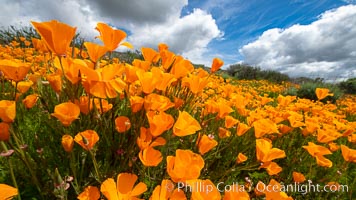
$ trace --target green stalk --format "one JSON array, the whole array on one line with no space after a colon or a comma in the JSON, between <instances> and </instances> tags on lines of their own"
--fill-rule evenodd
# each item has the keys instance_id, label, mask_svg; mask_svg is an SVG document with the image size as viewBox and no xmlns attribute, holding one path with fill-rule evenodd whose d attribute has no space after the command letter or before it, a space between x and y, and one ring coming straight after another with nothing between
<instances>
[{"instance_id":1,"label":"green stalk","mask_svg":"<svg viewBox=\"0 0 356 200\"><path fill-rule=\"evenodd\" d=\"M15 188L17 188L18 192L18 199L21 200L21 196L19 190L16 179L13 169L13 167L10 157L7 158L8 161L10 172L13 184L14 184ZM1 145L5 151L9 151L8 150L4 142L2 141L1 140Z\"/></svg>"}]
</instances>

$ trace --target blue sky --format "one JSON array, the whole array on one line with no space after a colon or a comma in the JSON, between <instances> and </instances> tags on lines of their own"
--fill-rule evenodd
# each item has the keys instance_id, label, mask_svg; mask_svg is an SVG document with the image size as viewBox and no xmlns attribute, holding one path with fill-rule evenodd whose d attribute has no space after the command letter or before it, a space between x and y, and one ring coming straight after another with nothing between
<instances>
[{"instance_id":1,"label":"blue sky","mask_svg":"<svg viewBox=\"0 0 356 200\"><path fill-rule=\"evenodd\" d=\"M18 26L30 26L30 21L47 21L55 19L73 26L77 27L77 31L89 41L99 41L94 39L99 33L95 30L97 22L105 22L128 33L127 41L131 42L137 51L142 47L149 47L157 49L158 43L165 43L169 46L171 51L181 55L195 63L210 66L214 57L218 57L225 61L224 69L235 63L245 63L265 69L276 70L291 76L307 76L313 78L320 77L334 81L356 76L356 0L209 0L64 0L53 1L43 0L1 0L3 4L0 8L0 27L6 28L11 25ZM118 51L128 51L124 47Z\"/></svg>"},{"instance_id":2,"label":"blue sky","mask_svg":"<svg viewBox=\"0 0 356 200\"><path fill-rule=\"evenodd\" d=\"M211 54L223 55L226 63L235 63L243 60L243 56L237 51L243 46L255 40L266 30L274 28L287 28L295 24L299 24L306 25L317 20L319 15L328 10L350 4L345 1L337 0L252 0L220 1L190 0L188 4L182 11L183 16L188 14L197 8L208 11L216 21L218 28L224 32L223 39L218 39L212 40L208 47L211 49Z\"/></svg>"}]
</instances>

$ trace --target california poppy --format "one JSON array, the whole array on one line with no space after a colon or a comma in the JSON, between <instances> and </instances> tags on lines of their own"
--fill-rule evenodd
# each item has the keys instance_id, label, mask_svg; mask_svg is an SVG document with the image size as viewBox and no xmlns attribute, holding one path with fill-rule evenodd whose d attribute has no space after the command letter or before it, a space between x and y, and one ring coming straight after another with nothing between
<instances>
[{"instance_id":1,"label":"california poppy","mask_svg":"<svg viewBox=\"0 0 356 200\"><path fill-rule=\"evenodd\" d=\"M5 200L9 200L18 195L18 189L8 185L4 184L0 184L0 199Z\"/></svg>"},{"instance_id":2,"label":"california poppy","mask_svg":"<svg viewBox=\"0 0 356 200\"><path fill-rule=\"evenodd\" d=\"M220 127L219 126L218 133L219 138L223 139L224 138L230 137L231 136L231 132L228 130L224 128Z\"/></svg>"},{"instance_id":3,"label":"california poppy","mask_svg":"<svg viewBox=\"0 0 356 200\"><path fill-rule=\"evenodd\" d=\"M240 120L238 120L233 117L229 115L225 116L225 128L231 128L236 125L239 121Z\"/></svg>"},{"instance_id":4,"label":"california poppy","mask_svg":"<svg viewBox=\"0 0 356 200\"><path fill-rule=\"evenodd\" d=\"M201 130L201 127L198 121L191 116L190 114L185 111L181 112L182 111L179 111L179 115L177 120L173 127L173 131L174 135L179 136L185 136L193 134L197 131Z\"/></svg>"},{"instance_id":5,"label":"california poppy","mask_svg":"<svg viewBox=\"0 0 356 200\"><path fill-rule=\"evenodd\" d=\"M66 102L55 106L54 111L51 115L57 118L63 125L64 126L69 126L74 120L78 119L78 117L80 114L80 108L75 104L70 102Z\"/></svg>"},{"instance_id":6,"label":"california poppy","mask_svg":"<svg viewBox=\"0 0 356 200\"><path fill-rule=\"evenodd\" d=\"M182 85L189 87L190 91L194 94L197 94L203 91L203 90L208 83L208 79L206 78L200 78L199 76L195 75L189 75L188 77L184 77L182 80Z\"/></svg>"},{"instance_id":7,"label":"california poppy","mask_svg":"<svg viewBox=\"0 0 356 200\"><path fill-rule=\"evenodd\" d=\"M145 183L141 182L134 186L138 178L137 175L128 173L120 173L117 177L117 182L115 183L114 179L110 178L106 179L101 185L100 191L102 192L105 197L109 200L130 199L136 199L147 190L147 187Z\"/></svg>"},{"instance_id":8,"label":"california poppy","mask_svg":"<svg viewBox=\"0 0 356 200\"><path fill-rule=\"evenodd\" d=\"M159 83L161 78L160 78L159 74L157 74L153 72L145 72L141 70L140 70L136 72L138 79L141 83L142 89L144 93L149 94L153 92L157 85Z\"/></svg>"},{"instance_id":9,"label":"california poppy","mask_svg":"<svg viewBox=\"0 0 356 200\"><path fill-rule=\"evenodd\" d=\"M19 82L18 82L17 86L17 90L22 94L27 92L33 84L33 82L31 81L21 81Z\"/></svg>"},{"instance_id":10,"label":"california poppy","mask_svg":"<svg viewBox=\"0 0 356 200\"><path fill-rule=\"evenodd\" d=\"M66 152L71 152L73 148L74 144L74 140L72 136L70 135L66 135L68 134L64 135L63 134L61 142L62 146Z\"/></svg>"},{"instance_id":11,"label":"california poppy","mask_svg":"<svg viewBox=\"0 0 356 200\"><path fill-rule=\"evenodd\" d=\"M280 183L279 184L276 180L272 179L269 183L269 185L264 188L266 188L264 192L265 192L266 198L266 200L272 200L276 199L281 200L293 200L293 198L288 196L283 190L283 189ZM268 190L267 188L273 188L272 190Z\"/></svg>"},{"instance_id":12,"label":"california poppy","mask_svg":"<svg viewBox=\"0 0 356 200\"><path fill-rule=\"evenodd\" d=\"M26 108L29 109L33 107L36 103L39 97L39 95L37 94L32 94L27 96L26 97L26 98L22 100L24 101L22 101Z\"/></svg>"},{"instance_id":13,"label":"california poppy","mask_svg":"<svg viewBox=\"0 0 356 200\"><path fill-rule=\"evenodd\" d=\"M145 95L144 107L146 111L152 110L155 111L165 111L175 106L175 104L171 102L169 98L165 96L153 93L146 96Z\"/></svg>"},{"instance_id":14,"label":"california poppy","mask_svg":"<svg viewBox=\"0 0 356 200\"><path fill-rule=\"evenodd\" d=\"M16 116L16 102L14 101L5 100L1 100L0 103L0 120L1 118L3 122L12 123L14 120Z\"/></svg>"},{"instance_id":15,"label":"california poppy","mask_svg":"<svg viewBox=\"0 0 356 200\"><path fill-rule=\"evenodd\" d=\"M143 106L144 102L144 98L143 98L139 96L130 96L129 101L130 99L130 104L131 110L134 114L135 113L141 110Z\"/></svg>"},{"instance_id":16,"label":"california poppy","mask_svg":"<svg viewBox=\"0 0 356 200\"><path fill-rule=\"evenodd\" d=\"M53 90L57 93L60 93L62 89L62 76L59 74L48 74L46 77Z\"/></svg>"},{"instance_id":17,"label":"california poppy","mask_svg":"<svg viewBox=\"0 0 356 200\"><path fill-rule=\"evenodd\" d=\"M272 121L269 119L260 119L254 122L253 121L253 125L255 130L255 136L256 138L260 138L266 134L279 133L277 125Z\"/></svg>"},{"instance_id":18,"label":"california poppy","mask_svg":"<svg viewBox=\"0 0 356 200\"><path fill-rule=\"evenodd\" d=\"M309 152L309 154L316 158L317 164L321 166L328 167L330 168L332 166L332 162L328 159L325 158L324 155L332 154L332 153L328 148L318 145L317 145L312 142L308 142L308 146L301 146Z\"/></svg>"},{"instance_id":19,"label":"california poppy","mask_svg":"<svg viewBox=\"0 0 356 200\"><path fill-rule=\"evenodd\" d=\"M270 140L266 139L256 139L256 150L257 160L258 160L262 162L269 162L275 159L287 157L284 151L280 149L276 148L272 148L272 143Z\"/></svg>"},{"instance_id":20,"label":"california poppy","mask_svg":"<svg viewBox=\"0 0 356 200\"><path fill-rule=\"evenodd\" d=\"M245 134L251 127L250 127L244 123L240 122L238 125L236 135L241 136Z\"/></svg>"},{"instance_id":21,"label":"california poppy","mask_svg":"<svg viewBox=\"0 0 356 200\"><path fill-rule=\"evenodd\" d=\"M222 65L223 67L224 63L221 59L217 58L214 58L213 61L211 68L211 73L213 73L220 69L221 67Z\"/></svg>"},{"instance_id":22,"label":"california poppy","mask_svg":"<svg viewBox=\"0 0 356 200\"><path fill-rule=\"evenodd\" d=\"M275 175L276 175L282 171L282 169L277 163L270 161L266 162L265 162L258 168L265 168L267 172L270 176Z\"/></svg>"},{"instance_id":23,"label":"california poppy","mask_svg":"<svg viewBox=\"0 0 356 200\"><path fill-rule=\"evenodd\" d=\"M10 127L8 123L2 122L0 122L0 141L8 141L10 136L10 130L9 132Z\"/></svg>"},{"instance_id":24,"label":"california poppy","mask_svg":"<svg viewBox=\"0 0 356 200\"><path fill-rule=\"evenodd\" d=\"M213 148L218 145L218 142L212 138L211 138L208 136L204 134L198 138L197 143L198 149L200 154L203 155L208 152Z\"/></svg>"},{"instance_id":25,"label":"california poppy","mask_svg":"<svg viewBox=\"0 0 356 200\"><path fill-rule=\"evenodd\" d=\"M94 186L89 186L85 188L83 192L78 195L77 198L79 200L98 200L100 197L100 193L98 188Z\"/></svg>"},{"instance_id":26,"label":"california poppy","mask_svg":"<svg viewBox=\"0 0 356 200\"><path fill-rule=\"evenodd\" d=\"M154 148L150 146L144 149L139 152L139 158L144 166L157 166L160 162L161 164L162 158L163 160L162 153L158 150L154 149Z\"/></svg>"},{"instance_id":27,"label":"california poppy","mask_svg":"<svg viewBox=\"0 0 356 200\"><path fill-rule=\"evenodd\" d=\"M204 180L196 179L192 179L194 180L187 180L186 183L191 189L192 191L191 199L194 200L207 200L205 199L212 200L221 200L221 196L220 192L216 187L212 181L208 179ZM200 187L203 185L205 187ZM209 189L209 190L207 189L208 187Z\"/></svg>"},{"instance_id":28,"label":"california poppy","mask_svg":"<svg viewBox=\"0 0 356 200\"><path fill-rule=\"evenodd\" d=\"M155 137L161 135L163 132L168 130L173 126L174 122L174 118L170 115L162 111L160 112L152 111L150 111L146 113L150 127L150 130L151 134Z\"/></svg>"},{"instance_id":29,"label":"california poppy","mask_svg":"<svg viewBox=\"0 0 356 200\"><path fill-rule=\"evenodd\" d=\"M94 101L95 108L99 111L100 115L101 114L105 113L112 109L113 105L109 103L106 99L101 99L95 98Z\"/></svg>"},{"instance_id":30,"label":"california poppy","mask_svg":"<svg viewBox=\"0 0 356 200\"><path fill-rule=\"evenodd\" d=\"M87 115L93 107L92 104L92 102L90 101L88 96L81 96L80 95L79 100L75 100L75 104L80 107L80 112Z\"/></svg>"},{"instance_id":31,"label":"california poppy","mask_svg":"<svg viewBox=\"0 0 356 200\"><path fill-rule=\"evenodd\" d=\"M242 153L239 153L237 157L236 163L239 164L246 161L247 160L247 156Z\"/></svg>"},{"instance_id":32,"label":"california poppy","mask_svg":"<svg viewBox=\"0 0 356 200\"><path fill-rule=\"evenodd\" d=\"M21 62L18 60L0 60L0 71L2 71L7 79L12 80L16 82L19 82L23 80L24 79L31 68L29 64Z\"/></svg>"},{"instance_id":33,"label":"california poppy","mask_svg":"<svg viewBox=\"0 0 356 200\"><path fill-rule=\"evenodd\" d=\"M126 34L124 31L120 30L113 29L113 28L104 23L97 23L97 25L96 30L99 31L100 35L100 36L97 37L103 42L105 46L109 51L113 51L120 45L127 46L125 47L131 48L133 47L130 43L126 42L122 42L126 36Z\"/></svg>"},{"instance_id":34,"label":"california poppy","mask_svg":"<svg viewBox=\"0 0 356 200\"><path fill-rule=\"evenodd\" d=\"M160 58L160 54L156 51L151 48L146 47L142 47L141 50L143 56L145 61L147 61L151 63L157 63Z\"/></svg>"},{"instance_id":35,"label":"california poppy","mask_svg":"<svg viewBox=\"0 0 356 200\"><path fill-rule=\"evenodd\" d=\"M74 139L75 142L79 144L82 148L89 151L90 150L94 147L94 146L99 140L99 135L95 132L97 131L91 130L88 130L81 132L76 135Z\"/></svg>"},{"instance_id":36,"label":"california poppy","mask_svg":"<svg viewBox=\"0 0 356 200\"><path fill-rule=\"evenodd\" d=\"M86 47L88 53L91 60L95 63L109 50L104 46L103 46L90 42L84 42L84 46Z\"/></svg>"},{"instance_id":37,"label":"california poppy","mask_svg":"<svg viewBox=\"0 0 356 200\"><path fill-rule=\"evenodd\" d=\"M237 186L233 184L229 187L225 187L228 188L230 189L227 189L225 191L224 195L223 200L250 200L250 197L247 191L243 186L242 188L243 184L240 189L238 184ZM231 189L229 188L233 188L234 189Z\"/></svg>"},{"instance_id":38,"label":"california poppy","mask_svg":"<svg viewBox=\"0 0 356 200\"><path fill-rule=\"evenodd\" d=\"M329 93L329 89L325 88L316 88L315 92L318 99L319 100L321 100L327 97L328 96L333 96L333 94L331 93Z\"/></svg>"},{"instance_id":39,"label":"california poppy","mask_svg":"<svg viewBox=\"0 0 356 200\"><path fill-rule=\"evenodd\" d=\"M293 171L292 175L293 177L293 181L297 183L302 183L306 180L305 176L301 173Z\"/></svg>"},{"instance_id":40,"label":"california poppy","mask_svg":"<svg viewBox=\"0 0 356 200\"><path fill-rule=\"evenodd\" d=\"M161 146L166 144L166 140L162 137L156 137L154 140L152 134L150 133L150 129L147 129L143 127L141 127L140 130L140 135L141 136L137 137L137 144L141 150L146 149L144 148L150 147Z\"/></svg>"},{"instance_id":41,"label":"california poppy","mask_svg":"<svg viewBox=\"0 0 356 200\"><path fill-rule=\"evenodd\" d=\"M120 133L123 133L130 129L131 125L130 119L128 117L124 116L120 116L116 118L115 121L116 130Z\"/></svg>"},{"instance_id":42,"label":"california poppy","mask_svg":"<svg viewBox=\"0 0 356 200\"><path fill-rule=\"evenodd\" d=\"M200 175L200 172L204 166L204 159L198 154L193 153L191 150L185 150L177 149L176 152L176 156L167 156L167 171L169 175L174 182L180 182L193 179L197 179Z\"/></svg>"},{"instance_id":43,"label":"california poppy","mask_svg":"<svg viewBox=\"0 0 356 200\"><path fill-rule=\"evenodd\" d=\"M187 199L182 189L174 188L174 183L170 180L164 179L163 181L162 179L161 185L156 186L151 195L150 200L164 200L168 199L185 200Z\"/></svg>"},{"instance_id":44,"label":"california poppy","mask_svg":"<svg viewBox=\"0 0 356 200\"><path fill-rule=\"evenodd\" d=\"M184 77L189 73L190 73L194 70L194 66L192 64L189 60L183 59L183 57L179 56L175 56L175 62L174 62L170 71L170 73L174 75L176 79L178 79ZM194 81L199 80L201 79L197 79Z\"/></svg>"},{"instance_id":45,"label":"california poppy","mask_svg":"<svg viewBox=\"0 0 356 200\"><path fill-rule=\"evenodd\" d=\"M67 51L74 36L76 31L76 27L72 27L66 24L57 21L57 20L53 20L51 21L39 23L37 22L31 22L41 37L45 42L48 48L54 53L55 53L60 56L65 55L66 55Z\"/></svg>"},{"instance_id":46,"label":"california poppy","mask_svg":"<svg viewBox=\"0 0 356 200\"><path fill-rule=\"evenodd\" d=\"M356 150L352 149L351 149L348 147L344 145L341 145L341 149L344 160L348 162L352 162L356 163Z\"/></svg>"}]
</instances>

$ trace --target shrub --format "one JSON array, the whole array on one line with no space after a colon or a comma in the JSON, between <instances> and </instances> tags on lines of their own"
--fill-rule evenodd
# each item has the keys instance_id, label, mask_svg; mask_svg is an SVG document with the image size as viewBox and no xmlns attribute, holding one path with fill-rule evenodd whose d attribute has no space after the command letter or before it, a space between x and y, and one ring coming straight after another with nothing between
<instances>
[{"instance_id":1,"label":"shrub","mask_svg":"<svg viewBox=\"0 0 356 200\"><path fill-rule=\"evenodd\" d=\"M356 94L356 78L351 78L347 80L339 83L339 86L345 93L350 94Z\"/></svg>"}]
</instances>

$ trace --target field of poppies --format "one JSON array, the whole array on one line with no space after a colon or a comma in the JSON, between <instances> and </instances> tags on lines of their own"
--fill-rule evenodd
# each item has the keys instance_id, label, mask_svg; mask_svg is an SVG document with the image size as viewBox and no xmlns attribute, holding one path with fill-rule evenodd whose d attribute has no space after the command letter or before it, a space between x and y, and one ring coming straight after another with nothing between
<instances>
[{"instance_id":1,"label":"field of poppies","mask_svg":"<svg viewBox=\"0 0 356 200\"><path fill-rule=\"evenodd\" d=\"M102 23L97 23L98 38L102 45L86 41L80 47L72 42L76 32L76 28L54 20L46 22L31 22L40 37L15 36L13 41L0 47L0 199L70 199L93 200L104 199L113 200L146 199L158 200L169 199L217 200L278 199L356 199L356 95L345 95L335 103L325 101L325 97L333 95L327 88L316 88L317 101L286 95L285 91L291 86L299 87L290 83L276 84L265 81L249 81L222 78L218 73L223 61L218 58L213 58L210 71L194 67L190 61L170 51L168 44L159 44L157 49L141 47L142 58L129 63L120 60L112 53L120 46L133 48L131 44L125 41L126 33Z\"/></svg>"}]
</instances>

